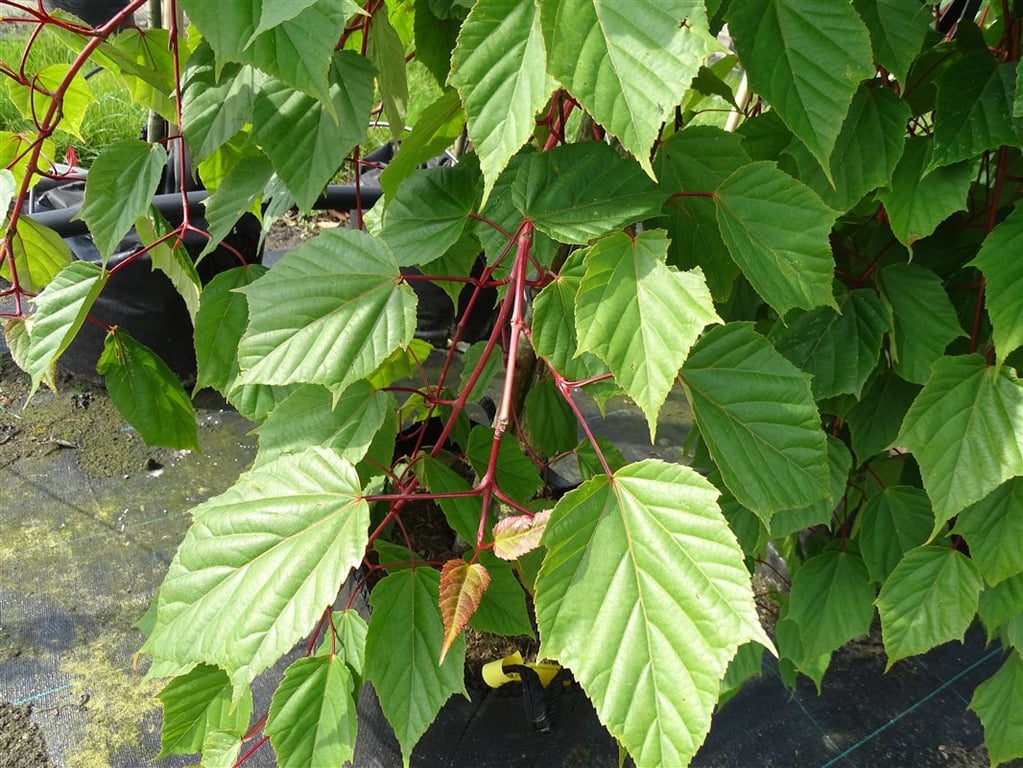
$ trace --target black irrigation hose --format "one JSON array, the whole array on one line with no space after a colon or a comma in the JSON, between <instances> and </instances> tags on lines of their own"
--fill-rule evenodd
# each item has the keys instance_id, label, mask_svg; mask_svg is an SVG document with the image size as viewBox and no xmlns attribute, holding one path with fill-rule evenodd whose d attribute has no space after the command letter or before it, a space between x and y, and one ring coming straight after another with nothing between
<instances>
[{"instance_id":1,"label":"black irrigation hose","mask_svg":"<svg viewBox=\"0 0 1023 768\"><path fill-rule=\"evenodd\" d=\"M369 186L362 187L357 197L355 186L343 185L330 185L314 203L313 208L322 210L327 209L349 210L355 209L360 200L364 208L369 208L383 195L379 187ZM80 212L81 206L73 206L62 209L39 211L28 214L28 218L55 231L63 237L88 234L88 229L84 221L75 218ZM180 224L184 219L180 192L153 196L152 203L172 225ZM190 211L208 197L208 192L204 190L187 192L187 203ZM196 209L197 217L203 217L202 209Z\"/></svg>"}]
</instances>

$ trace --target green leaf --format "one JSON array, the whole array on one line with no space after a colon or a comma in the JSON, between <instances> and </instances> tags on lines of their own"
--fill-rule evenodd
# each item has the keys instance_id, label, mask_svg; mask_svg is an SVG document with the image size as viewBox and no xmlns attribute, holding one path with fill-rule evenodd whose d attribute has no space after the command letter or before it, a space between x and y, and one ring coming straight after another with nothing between
<instances>
[{"instance_id":1,"label":"green leaf","mask_svg":"<svg viewBox=\"0 0 1023 768\"><path fill-rule=\"evenodd\" d=\"M964 537L969 545L971 558L989 585L994 585L1023 571L1023 479L1016 477L1002 484L991 493L962 511L957 517L954 532Z\"/></svg>"},{"instance_id":2,"label":"green leaf","mask_svg":"<svg viewBox=\"0 0 1023 768\"><path fill-rule=\"evenodd\" d=\"M952 517L969 505L982 499L1007 480L1023 474L1023 424L1019 417L1023 410L1023 388L1009 369L988 367L981 356L942 357L933 365L931 377L907 413L896 442L912 452L919 466L924 485L934 507L935 523L932 535L936 535Z\"/></svg>"},{"instance_id":3,"label":"green leaf","mask_svg":"<svg viewBox=\"0 0 1023 768\"><path fill-rule=\"evenodd\" d=\"M31 344L30 331L31 317L12 317L4 320L2 325L3 339L13 360L18 367L27 371L28 363L28 352ZM56 365L54 360L44 369L39 379L53 391L57 392L56 377Z\"/></svg>"},{"instance_id":4,"label":"green leaf","mask_svg":"<svg viewBox=\"0 0 1023 768\"><path fill-rule=\"evenodd\" d=\"M378 71L377 84L381 97L384 115L387 119L392 139L399 142L403 136L409 98L405 47L390 21L388 15L387 4L379 7L373 15L367 38L366 57Z\"/></svg>"},{"instance_id":5,"label":"green leaf","mask_svg":"<svg viewBox=\"0 0 1023 768\"><path fill-rule=\"evenodd\" d=\"M593 352L608 365L617 382L642 409L647 419L652 443L655 436L658 414L690 349L706 325L720 321L701 271L682 273L664 266L669 243L663 230L652 230L632 236L622 233L605 238L590 248L584 256L585 272L575 300L575 311L579 350Z\"/></svg>"},{"instance_id":6,"label":"green leaf","mask_svg":"<svg viewBox=\"0 0 1023 768\"><path fill-rule=\"evenodd\" d=\"M749 639L772 647L759 623L743 555L716 503L717 490L691 468L647 459L619 470L613 477L602 475L590 480L558 501L542 540L549 549L536 583L536 612L542 640L540 655L555 658L570 669L593 703L601 720L640 765L685 765L691 759L707 734L722 678L737 649ZM700 600L679 600L679 594L701 595Z\"/></svg>"},{"instance_id":7,"label":"green leaf","mask_svg":"<svg viewBox=\"0 0 1023 768\"><path fill-rule=\"evenodd\" d=\"M440 506L451 528L463 541L475 543L480 522L482 504L480 496L468 495L436 499L436 503ZM465 492L470 490L469 482L443 462L429 455L420 455L412 467L416 476L429 492L438 494Z\"/></svg>"},{"instance_id":8,"label":"green leaf","mask_svg":"<svg viewBox=\"0 0 1023 768\"><path fill-rule=\"evenodd\" d=\"M976 713L984 726L985 744L993 767L1023 756L1023 659L1019 650L1009 654L1005 662L996 674L976 687L969 706Z\"/></svg>"},{"instance_id":9,"label":"green leaf","mask_svg":"<svg viewBox=\"0 0 1023 768\"><path fill-rule=\"evenodd\" d=\"M409 133L405 135L398 151L380 175L380 185L388 200L394 197L402 180L412 174L419 165L441 154L454 143L463 130L464 120L460 102L456 91L450 89L445 91L421 113Z\"/></svg>"},{"instance_id":10,"label":"green leaf","mask_svg":"<svg viewBox=\"0 0 1023 768\"><path fill-rule=\"evenodd\" d=\"M86 79L79 69L72 74L71 64L57 63L42 68L31 76L31 86L18 87L13 80L7 80L7 93L11 102L26 120L41 121L51 108L54 92L63 87L63 96L58 110L60 129L82 139L82 127L88 108L95 98Z\"/></svg>"},{"instance_id":11,"label":"green leaf","mask_svg":"<svg viewBox=\"0 0 1023 768\"><path fill-rule=\"evenodd\" d=\"M798 624L805 654L812 656L821 656L836 650L853 638L869 633L874 611L873 603L875 594L867 568L859 555L853 552L831 549L809 559L794 573L789 599L787 617Z\"/></svg>"},{"instance_id":12,"label":"green leaf","mask_svg":"<svg viewBox=\"0 0 1023 768\"><path fill-rule=\"evenodd\" d=\"M526 600L526 594L511 564L500 560L488 551L480 552L479 560L486 568L490 577L490 583L477 609L472 615L469 621L470 626L478 631L509 636L534 636L533 626ZM465 557L473 556L470 551Z\"/></svg>"},{"instance_id":13,"label":"green leaf","mask_svg":"<svg viewBox=\"0 0 1023 768\"><path fill-rule=\"evenodd\" d=\"M356 733L356 707L352 693L354 685L350 670L339 657L332 655L319 655L297 659L285 671L283 680L273 696L266 723L266 731L281 768L320 765L341 765L354 757Z\"/></svg>"},{"instance_id":14,"label":"green leaf","mask_svg":"<svg viewBox=\"0 0 1023 768\"><path fill-rule=\"evenodd\" d=\"M242 474L232 488L192 509L193 521L159 590L156 627L143 649L153 655L152 677L179 674L199 663L217 664L227 671L236 687L248 683L308 634L336 596L339 585L362 560L368 538L369 512L355 469L328 449L312 448L296 455L289 455Z\"/></svg>"},{"instance_id":15,"label":"green leaf","mask_svg":"<svg viewBox=\"0 0 1023 768\"><path fill-rule=\"evenodd\" d=\"M247 122L251 122L255 95L263 78L253 67L236 63L223 64L218 74L214 52L204 40L189 57L182 74L182 129L194 161L203 160L237 134Z\"/></svg>"},{"instance_id":16,"label":"green leaf","mask_svg":"<svg viewBox=\"0 0 1023 768\"><path fill-rule=\"evenodd\" d=\"M540 15L537 5L509 0L482 0L474 5L462 26L452 58L451 84L457 89L468 117L468 131L479 158L484 180L482 200L485 204L499 176L515 153L531 136L535 129L535 115L544 106L556 86L545 68L546 54L540 28Z\"/></svg>"},{"instance_id":17,"label":"green leaf","mask_svg":"<svg viewBox=\"0 0 1023 768\"><path fill-rule=\"evenodd\" d=\"M191 256L180 240L173 236L168 240L159 241L171 232L171 227L164 217L155 207L150 207L149 216L141 216L135 223L135 229L141 243L148 248L153 270L163 272L183 301L193 323L198 309L201 280Z\"/></svg>"},{"instance_id":18,"label":"green leaf","mask_svg":"<svg viewBox=\"0 0 1023 768\"><path fill-rule=\"evenodd\" d=\"M479 201L477 186L479 171L474 162L467 158L456 166L430 168L417 171L405 179L386 208L380 237L391 247L402 267L425 264L439 258L446 250L457 242L465 229L469 214L473 212Z\"/></svg>"},{"instance_id":19,"label":"green leaf","mask_svg":"<svg viewBox=\"0 0 1023 768\"><path fill-rule=\"evenodd\" d=\"M243 294L233 290L248 285L266 273L266 268L261 265L247 265L222 272L216 276L204 287L195 321L195 344L197 364L197 376L194 392L206 387L212 387L225 396L230 392L239 372L237 350L248 319L247 302Z\"/></svg>"},{"instance_id":20,"label":"green leaf","mask_svg":"<svg viewBox=\"0 0 1023 768\"><path fill-rule=\"evenodd\" d=\"M811 657L803 648L799 625L794 621L789 619L783 614L776 627L776 640L779 652L779 673L784 684L791 688L795 688L797 673L804 674L813 681L819 696L821 692L821 682L831 662L831 653Z\"/></svg>"},{"instance_id":21,"label":"green leaf","mask_svg":"<svg viewBox=\"0 0 1023 768\"><path fill-rule=\"evenodd\" d=\"M274 173L271 164L263 154L245 155L227 172L214 192L203 201L209 237L201 253L200 258L215 250L219 244L227 238L244 214L250 211L258 215L265 185Z\"/></svg>"},{"instance_id":22,"label":"green leaf","mask_svg":"<svg viewBox=\"0 0 1023 768\"><path fill-rule=\"evenodd\" d=\"M909 383L889 370L885 371L876 378L846 415L846 422L850 430L852 445L858 463L862 464L872 457L886 450L895 440L908 409L919 392L921 388Z\"/></svg>"},{"instance_id":23,"label":"green leaf","mask_svg":"<svg viewBox=\"0 0 1023 768\"><path fill-rule=\"evenodd\" d=\"M500 442L496 467L496 476L497 486L509 497L521 503L528 501L539 491L543 484L536 465L523 453L515 439L505 434ZM494 430L487 426L477 426L470 433L466 455L478 477L485 476L493 447ZM470 540L475 541L474 534Z\"/></svg>"},{"instance_id":24,"label":"green leaf","mask_svg":"<svg viewBox=\"0 0 1023 768\"><path fill-rule=\"evenodd\" d=\"M216 730L229 731L240 738L248 728L253 707L251 693L247 687L243 690L241 703L232 708L233 692L228 675L218 667L200 664L185 675L172 680L158 695L163 707L163 722L161 730L161 749L158 759L171 754L186 754L199 751L209 733Z\"/></svg>"},{"instance_id":25,"label":"green leaf","mask_svg":"<svg viewBox=\"0 0 1023 768\"><path fill-rule=\"evenodd\" d=\"M60 271L40 294L33 299L37 308L32 320L29 345L25 358L25 370L32 376L32 392L36 390L41 381L51 376L53 365L74 338L84 322L89 310L106 283L108 276L98 265L87 262L75 261Z\"/></svg>"},{"instance_id":26,"label":"green leaf","mask_svg":"<svg viewBox=\"0 0 1023 768\"><path fill-rule=\"evenodd\" d=\"M1023 344L1023 304L1019 300L1023 287L1023 264L1013 256L1023 244L1023 210L1016 209L992 230L984 240L979 252L970 264L983 272L985 280L985 307L991 320L997 362L1001 363L1011 353Z\"/></svg>"},{"instance_id":27,"label":"green leaf","mask_svg":"<svg viewBox=\"0 0 1023 768\"><path fill-rule=\"evenodd\" d=\"M933 21L933 14L929 7L914 0L853 0L853 4L868 28L875 57L879 63L883 66L904 86L910 66L923 45L925 36Z\"/></svg>"},{"instance_id":28,"label":"green leaf","mask_svg":"<svg viewBox=\"0 0 1023 768\"><path fill-rule=\"evenodd\" d=\"M512 199L520 213L543 232L560 241L584 244L596 238L620 229L626 225L657 214L666 197L636 164L623 158L604 142L586 142L559 146L550 151L528 155L519 169L511 189Z\"/></svg>"},{"instance_id":29,"label":"green leaf","mask_svg":"<svg viewBox=\"0 0 1023 768\"><path fill-rule=\"evenodd\" d=\"M138 218L148 211L167 159L166 150L159 144L151 146L140 140L124 140L107 146L91 166L86 182L84 202L79 217L85 221L104 260L110 257Z\"/></svg>"},{"instance_id":30,"label":"green leaf","mask_svg":"<svg viewBox=\"0 0 1023 768\"><path fill-rule=\"evenodd\" d=\"M489 387L497 373L503 369L502 355L496 349L491 351L482 367L481 372L467 396L467 402L477 402L485 396ZM465 351L462 358L462 368L460 372L458 390L463 393L466 389L470 378L487 346L487 342L481 341L469 346Z\"/></svg>"},{"instance_id":31,"label":"green leaf","mask_svg":"<svg viewBox=\"0 0 1023 768\"><path fill-rule=\"evenodd\" d=\"M106 336L103 349L96 366L96 372L103 376L110 398L123 417L136 429L147 445L197 451L199 447L195 413L190 399L173 371L150 349L134 339L125 330L114 328Z\"/></svg>"},{"instance_id":32,"label":"green leaf","mask_svg":"<svg viewBox=\"0 0 1023 768\"><path fill-rule=\"evenodd\" d=\"M542 456L550 457L574 450L578 442L579 425L574 412L565 398L558 390L551 378L545 377L537 382L529 391L525 400L522 426L524 435L529 444L539 451Z\"/></svg>"},{"instance_id":33,"label":"green leaf","mask_svg":"<svg viewBox=\"0 0 1023 768\"><path fill-rule=\"evenodd\" d=\"M971 161L986 150L995 149L1003 145L1015 146L1020 143L1020 134L1013 123L1012 112L1016 83L1016 62L999 64L986 47L969 51L959 55L936 75L937 95L934 122L934 146L930 168L948 165L961 161Z\"/></svg>"},{"instance_id":34,"label":"green leaf","mask_svg":"<svg viewBox=\"0 0 1023 768\"><path fill-rule=\"evenodd\" d=\"M930 501L922 489L909 486L889 486L880 493L870 497L860 512L857 519L859 548L871 578L876 583L884 583L905 553L926 543L930 537L934 522Z\"/></svg>"},{"instance_id":35,"label":"green leaf","mask_svg":"<svg viewBox=\"0 0 1023 768\"><path fill-rule=\"evenodd\" d=\"M842 441L829 435L827 441L830 492L828 496L801 508L781 510L768 517L762 513L757 514L770 532L771 538L779 539L816 525L830 525L834 519L836 509L844 495L848 484L852 460L848 449Z\"/></svg>"},{"instance_id":36,"label":"green leaf","mask_svg":"<svg viewBox=\"0 0 1023 768\"><path fill-rule=\"evenodd\" d=\"M597 455L596 450L589 439L585 438L577 445L576 454L580 473L584 481L604 473L604 467ZM596 436L595 440L611 472L616 472L628 463L618 447L609 440L601 436Z\"/></svg>"},{"instance_id":37,"label":"green leaf","mask_svg":"<svg viewBox=\"0 0 1023 768\"><path fill-rule=\"evenodd\" d=\"M840 296L837 312L829 307L819 307L797 316L786 326L781 326L771 337L774 346L790 361L813 376L812 389L817 401L848 393L858 398L867 379L878 363L883 335L890 329L881 299L874 290L859 289Z\"/></svg>"},{"instance_id":38,"label":"green leaf","mask_svg":"<svg viewBox=\"0 0 1023 768\"><path fill-rule=\"evenodd\" d=\"M931 141L923 137L911 136L906 139L903 153L893 174L890 186L879 191L879 196L885 207L892 230L900 242L910 248L914 242L933 233L939 224L955 212L965 210L967 193L974 174L974 164L966 161L928 171L932 149Z\"/></svg>"},{"instance_id":39,"label":"green leaf","mask_svg":"<svg viewBox=\"0 0 1023 768\"><path fill-rule=\"evenodd\" d=\"M175 58L172 54L169 30L154 28L149 29L129 28L115 34L97 48L94 57L96 62L112 72L119 72L129 90L134 101L156 111L168 120L176 120L176 105L172 97L175 89Z\"/></svg>"},{"instance_id":40,"label":"green leaf","mask_svg":"<svg viewBox=\"0 0 1023 768\"><path fill-rule=\"evenodd\" d=\"M373 372L396 348L409 344L415 330L416 298L411 288L401 283L397 262L386 244L358 230L337 229L326 231L285 255L265 278L240 289L248 299L250 322L239 347L240 382L281 385L300 382L319 383L338 391Z\"/></svg>"},{"instance_id":41,"label":"green leaf","mask_svg":"<svg viewBox=\"0 0 1023 768\"><path fill-rule=\"evenodd\" d=\"M810 388L810 377L793 366L747 323L734 323L710 330L695 346L682 370L682 380L698 426L727 487L741 504L767 520L775 511L805 507L830 495L827 445Z\"/></svg>"},{"instance_id":42,"label":"green leaf","mask_svg":"<svg viewBox=\"0 0 1023 768\"><path fill-rule=\"evenodd\" d=\"M876 602L880 615L883 639L888 658L886 672L897 660L925 652L938 645L953 640L961 641L977 610L982 581L973 562L943 541L938 543L916 548L906 553L884 583Z\"/></svg>"},{"instance_id":43,"label":"green leaf","mask_svg":"<svg viewBox=\"0 0 1023 768\"><path fill-rule=\"evenodd\" d=\"M228 731L213 730L207 733L202 745L202 758L204 768L234 768L243 744L241 737Z\"/></svg>"},{"instance_id":44,"label":"green leaf","mask_svg":"<svg viewBox=\"0 0 1023 768\"><path fill-rule=\"evenodd\" d=\"M341 650L345 663L360 679L364 669L368 624L355 608L333 613L332 622L336 636L337 645ZM320 650L329 649L333 643L326 638Z\"/></svg>"},{"instance_id":45,"label":"green leaf","mask_svg":"<svg viewBox=\"0 0 1023 768\"><path fill-rule=\"evenodd\" d=\"M832 291L834 262L828 237L837 216L810 189L778 169L773 163L762 161L744 166L726 179L716 190L717 218L722 237L734 260L764 300L783 316L791 307L835 306Z\"/></svg>"},{"instance_id":46,"label":"green leaf","mask_svg":"<svg viewBox=\"0 0 1023 768\"><path fill-rule=\"evenodd\" d=\"M292 19L307 8L315 4L318 0L263 0L261 12L259 16L259 25L253 34L254 37L286 21Z\"/></svg>"},{"instance_id":47,"label":"green leaf","mask_svg":"<svg viewBox=\"0 0 1023 768\"><path fill-rule=\"evenodd\" d=\"M370 599L372 610L367 638L366 677L374 684L383 712L394 730L402 752L404 765L408 766L412 749L449 697L456 692L464 694L464 638L455 639L443 663L438 665L444 633L439 607L439 572L428 567L404 568L388 575L373 588Z\"/></svg>"},{"instance_id":48,"label":"green leaf","mask_svg":"<svg viewBox=\"0 0 1023 768\"><path fill-rule=\"evenodd\" d=\"M875 71L868 32L848 0L823 4L794 3L777 0L757 0L730 4L727 15L734 45L749 76L751 89L764 97L779 114L792 131L808 148L830 175L830 158L851 101L860 81L870 78Z\"/></svg>"},{"instance_id":49,"label":"green leaf","mask_svg":"<svg viewBox=\"0 0 1023 768\"><path fill-rule=\"evenodd\" d=\"M695 0L669 0L665 2L639 0L623 3L612 0L573 0L540 4L540 20L547 52L548 72L567 88L594 120L620 139L623 147L630 152L647 174L653 175L649 154L661 127L680 100L681 94L709 55L721 47L710 34L704 4Z\"/></svg>"},{"instance_id":50,"label":"green leaf","mask_svg":"<svg viewBox=\"0 0 1023 768\"><path fill-rule=\"evenodd\" d=\"M905 379L917 384L924 384L929 379L932 364L943 356L947 345L955 339L965 336L952 303L939 277L926 267L915 264L898 264L885 267L879 272L879 282L883 296L892 307L894 332L890 349L895 365L895 370Z\"/></svg>"},{"instance_id":51,"label":"green leaf","mask_svg":"<svg viewBox=\"0 0 1023 768\"><path fill-rule=\"evenodd\" d=\"M319 446L335 450L340 457L354 464L358 463L366 454L377 432L383 424L387 413L396 407L393 395L375 390L366 380L360 380L345 389L341 395L336 397L326 388L316 385L302 385L280 402L261 425L255 430L259 437L259 450L254 464L258 466L285 454L297 453L308 447Z\"/></svg>"},{"instance_id":52,"label":"green leaf","mask_svg":"<svg viewBox=\"0 0 1023 768\"><path fill-rule=\"evenodd\" d=\"M16 194L17 186L13 173L8 168L0 168L0 230L6 227L10 206Z\"/></svg>"},{"instance_id":53,"label":"green leaf","mask_svg":"<svg viewBox=\"0 0 1023 768\"><path fill-rule=\"evenodd\" d=\"M433 348L429 343L420 339L414 339L405 347L400 347L390 354L372 374L366 379L377 389L382 389L403 378L410 378L417 374L422 368Z\"/></svg>"},{"instance_id":54,"label":"green leaf","mask_svg":"<svg viewBox=\"0 0 1023 768\"><path fill-rule=\"evenodd\" d=\"M364 139L373 97L374 71L367 61L351 51L338 51L329 69L329 102L325 103L298 91L285 81L272 78L262 83L254 101L252 141L261 145L278 174L301 208L309 209L337 171L345 157Z\"/></svg>"},{"instance_id":55,"label":"green leaf","mask_svg":"<svg viewBox=\"0 0 1023 768\"><path fill-rule=\"evenodd\" d=\"M11 253L18 284L23 290L38 292L44 290L60 271L72 263L73 255L67 244L58 233L27 217L23 216L18 220L16 232L11 236ZM6 258L0 266L0 278L13 282L10 260Z\"/></svg>"},{"instance_id":56,"label":"green leaf","mask_svg":"<svg viewBox=\"0 0 1023 768\"><path fill-rule=\"evenodd\" d=\"M490 576L485 566L478 562L470 563L458 558L446 562L442 568L439 592L439 604L444 630L444 638L441 648L439 663L443 664L444 659L453 642L461 635L463 629L479 606L480 602L490 583Z\"/></svg>"}]
</instances>

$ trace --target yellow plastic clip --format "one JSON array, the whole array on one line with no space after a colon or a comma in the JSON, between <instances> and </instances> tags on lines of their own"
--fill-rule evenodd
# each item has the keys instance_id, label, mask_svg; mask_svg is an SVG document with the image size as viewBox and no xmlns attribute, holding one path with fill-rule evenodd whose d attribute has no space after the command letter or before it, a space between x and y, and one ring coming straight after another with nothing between
<instances>
[{"instance_id":1,"label":"yellow plastic clip","mask_svg":"<svg viewBox=\"0 0 1023 768\"><path fill-rule=\"evenodd\" d=\"M503 667L524 665L534 670L539 677L542 685L546 688L560 669L560 665L552 662L524 663L521 654L517 651L512 654L501 659L490 662L483 667L482 676L487 685L493 688L498 688L510 682L521 682L521 676L515 672L506 672Z\"/></svg>"}]
</instances>

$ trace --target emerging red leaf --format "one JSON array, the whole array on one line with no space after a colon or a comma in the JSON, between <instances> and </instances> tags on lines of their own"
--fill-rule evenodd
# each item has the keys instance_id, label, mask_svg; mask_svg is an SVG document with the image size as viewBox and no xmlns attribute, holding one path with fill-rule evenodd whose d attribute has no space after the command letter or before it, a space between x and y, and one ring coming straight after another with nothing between
<instances>
[{"instance_id":1,"label":"emerging red leaf","mask_svg":"<svg viewBox=\"0 0 1023 768\"><path fill-rule=\"evenodd\" d=\"M493 553L498 557L505 560L514 560L526 554L539 546L542 535L551 514L551 509L546 509L532 516L522 515L504 518L495 525L493 530L494 540Z\"/></svg>"},{"instance_id":2,"label":"emerging red leaf","mask_svg":"<svg viewBox=\"0 0 1023 768\"><path fill-rule=\"evenodd\" d=\"M439 602L445 633L439 663L443 663L446 653L478 607L483 594L489 585L490 576L486 568L480 563L470 564L460 559L454 559L445 563L441 572Z\"/></svg>"}]
</instances>

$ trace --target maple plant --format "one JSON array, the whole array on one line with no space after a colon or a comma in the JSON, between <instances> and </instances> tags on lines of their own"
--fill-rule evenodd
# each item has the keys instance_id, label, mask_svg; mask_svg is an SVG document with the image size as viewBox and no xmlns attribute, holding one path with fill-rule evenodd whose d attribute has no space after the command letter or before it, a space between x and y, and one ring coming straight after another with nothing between
<instances>
[{"instance_id":1,"label":"maple plant","mask_svg":"<svg viewBox=\"0 0 1023 768\"><path fill-rule=\"evenodd\" d=\"M2 0L0 8L17 8L30 38L56 34L79 54L71 65L34 72L23 62L2 62L5 84L37 126L34 135L0 132L4 334L13 356L39 387L83 323L111 273L104 265L75 261L60 237L26 215L29 189L54 171L50 136L57 125L73 133L89 100L82 69L98 64L122 76L138 100L181 127L182 136L151 145L131 139L105 149L90 170L82 216L105 258L133 225L193 309L199 388L213 387L259 426L257 460L228 491L199 505L145 623L151 676L166 678L163 753L203 751L205 765L238 765L266 738L283 765L338 764L353 756L359 687L373 685L407 762L417 741L450 695L464 692L464 626L513 635L539 633L540 655L568 666L607 728L641 766L686 765L702 744L718 701L759 669L763 650L778 654L785 678L806 674L820 684L832 653L879 621L889 665L956 638L976 621L1004 648L1001 667L972 696L993 765L1023 754L1023 397L1017 377L1023 329L1023 217L1015 207L1023 177L1023 88L1017 87L1023 7L1004 0L958 20L919 0L562 0L179 1L189 28L112 30L141 0L98 30L46 14L33 3ZM246 210L270 220L295 206L307 211L341 167L361 179L367 126L382 114L401 148L378 180L384 197L346 229L326 230L267 269L244 260L203 287L178 239L197 225L166 226L149 205L171 143L184 141L210 195L204 204L211 250ZM198 448L190 396L152 353L115 326L98 365L114 400L149 443ZM681 389L696 415L685 466L650 459L628 464L610 439L594 437L578 398L630 397L654 438L667 394ZM417 339L417 280L431 280L456 301L495 302L493 332L463 352L464 320L440 350ZM409 508L435 502L465 547L465 556L432 563L413 550ZM749 573L771 546L784 556L791 580L770 635L759 622ZM267 713L253 714L250 683L301 642L308 651L288 667ZM409 66L432 72L440 95L406 126ZM583 482L556 500L546 487L550 469L576 459ZM465 133L469 151L450 167L419 168ZM373 581L368 623L338 591ZM499 394L492 424L474 424L466 415L488 389Z\"/></svg>"}]
</instances>

